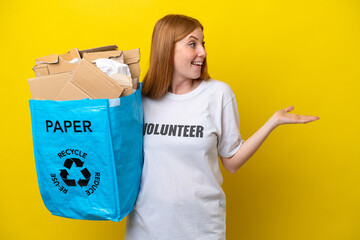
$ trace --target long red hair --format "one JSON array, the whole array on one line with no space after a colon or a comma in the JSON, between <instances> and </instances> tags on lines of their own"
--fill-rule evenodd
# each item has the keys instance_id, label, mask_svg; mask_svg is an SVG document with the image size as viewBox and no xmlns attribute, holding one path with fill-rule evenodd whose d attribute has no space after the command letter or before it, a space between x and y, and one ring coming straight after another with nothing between
<instances>
[{"instance_id":1,"label":"long red hair","mask_svg":"<svg viewBox=\"0 0 360 240\"><path fill-rule=\"evenodd\" d=\"M183 15L169 14L157 21L153 30L149 68L143 80L142 91L143 95L153 99L158 99L165 95L171 86L174 64L174 51L175 43L185 37L199 27L203 30L202 24L196 19ZM200 77L198 79L206 80L210 79L207 69L206 57L202 66Z\"/></svg>"}]
</instances>

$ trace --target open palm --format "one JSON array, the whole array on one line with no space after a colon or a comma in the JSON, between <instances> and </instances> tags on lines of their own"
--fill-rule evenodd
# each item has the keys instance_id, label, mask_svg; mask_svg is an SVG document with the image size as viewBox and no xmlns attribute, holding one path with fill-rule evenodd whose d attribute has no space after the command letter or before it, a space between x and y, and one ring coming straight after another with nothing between
<instances>
[{"instance_id":1,"label":"open palm","mask_svg":"<svg viewBox=\"0 0 360 240\"><path fill-rule=\"evenodd\" d=\"M320 118L316 116L306 115L290 114L289 112L293 110L295 108L292 106L290 106L285 109L283 109L276 111L273 117L275 118L278 125L284 124L288 124L305 123L311 122L319 119Z\"/></svg>"}]
</instances>

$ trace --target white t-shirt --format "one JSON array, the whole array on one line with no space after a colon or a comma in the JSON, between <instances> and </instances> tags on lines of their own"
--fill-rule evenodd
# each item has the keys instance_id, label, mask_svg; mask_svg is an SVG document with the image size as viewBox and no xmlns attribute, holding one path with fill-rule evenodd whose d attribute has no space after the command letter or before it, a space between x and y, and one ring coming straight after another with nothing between
<instances>
[{"instance_id":1,"label":"white t-shirt","mask_svg":"<svg viewBox=\"0 0 360 240\"><path fill-rule=\"evenodd\" d=\"M225 230L226 208L225 195L221 187L223 180L220 169L218 155L222 157L230 157L235 153L244 141L240 135L238 110L234 93L228 84L213 79L207 81L203 80L197 88L186 94L178 95L168 92L160 101L143 97L144 117L144 163L139 194L134 209L127 217L125 240L192 240L196 239L213 240L225 239Z\"/></svg>"}]
</instances>

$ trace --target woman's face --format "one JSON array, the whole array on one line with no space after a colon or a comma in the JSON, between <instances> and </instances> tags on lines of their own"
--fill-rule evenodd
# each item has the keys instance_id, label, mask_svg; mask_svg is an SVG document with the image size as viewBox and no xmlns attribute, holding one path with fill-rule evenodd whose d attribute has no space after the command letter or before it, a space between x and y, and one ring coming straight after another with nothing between
<instances>
[{"instance_id":1,"label":"woman's face","mask_svg":"<svg viewBox=\"0 0 360 240\"><path fill-rule=\"evenodd\" d=\"M181 80L192 79L196 79L200 77L201 73L202 65L206 56L206 52L204 48L203 41L204 36L201 28L197 28L181 40L175 43L174 54L174 64L173 79Z\"/></svg>"}]
</instances>

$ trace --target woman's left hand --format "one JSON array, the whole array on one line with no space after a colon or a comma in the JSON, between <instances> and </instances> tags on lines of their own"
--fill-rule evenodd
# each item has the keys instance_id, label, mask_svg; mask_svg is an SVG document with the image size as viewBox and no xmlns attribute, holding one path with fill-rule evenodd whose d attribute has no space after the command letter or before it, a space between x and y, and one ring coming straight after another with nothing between
<instances>
[{"instance_id":1,"label":"woman's left hand","mask_svg":"<svg viewBox=\"0 0 360 240\"><path fill-rule=\"evenodd\" d=\"M315 116L307 115L303 115L293 114L287 113L293 110L295 108L292 106L290 106L285 109L283 109L276 111L274 115L272 117L273 119L276 123L276 125L288 124L305 123L311 122L319 119L319 117Z\"/></svg>"}]
</instances>

